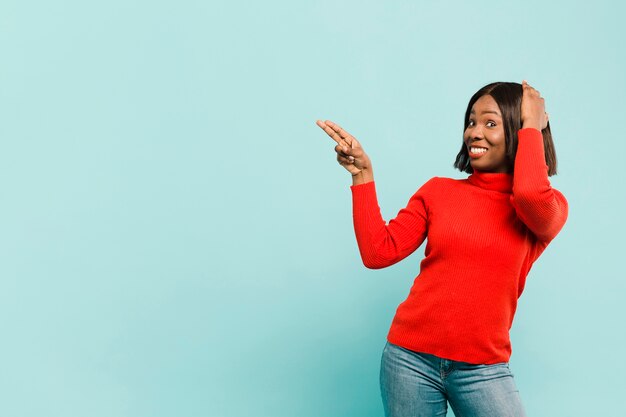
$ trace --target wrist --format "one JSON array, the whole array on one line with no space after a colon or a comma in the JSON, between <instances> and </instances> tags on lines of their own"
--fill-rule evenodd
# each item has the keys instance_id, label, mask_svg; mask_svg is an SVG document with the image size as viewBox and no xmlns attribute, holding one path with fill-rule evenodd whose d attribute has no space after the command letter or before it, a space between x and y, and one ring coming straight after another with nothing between
<instances>
[{"instance_id":1,"label":"wrist","mask_svg":"<svg viewBox=\"0 0 626 417\"><path fill-rule=\"evenodd\" d=\"M353 185L355 185L362 184L368 182L373 181L373 173L371 169L372 168L363 168L359 173L355 174L352 175Z\"/></svg>"},{"instance_id":2,"label":"wrist","mask_svg":"<svg viewBox=\"0 0 626 417\"><path fill-rule=\"evenodd\" d=\"M522 128L533 128L538 130L541 131L541 127L539 121L531 120L524 120L522 124Z\"/></svg>"}]
</instances>

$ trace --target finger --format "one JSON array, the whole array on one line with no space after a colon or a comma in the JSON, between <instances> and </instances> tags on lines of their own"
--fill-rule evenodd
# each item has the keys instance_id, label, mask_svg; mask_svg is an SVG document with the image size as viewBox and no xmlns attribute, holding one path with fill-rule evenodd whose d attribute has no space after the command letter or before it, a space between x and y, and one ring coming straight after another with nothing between
<instances>
[{"instance_id":1,"label":"finger","mask_svg":"<svg viewBox=\"0 0 626 417\"><path fill-rule=\"evenodd\" d=\"M337 153L338 154L344 157L348 157L351 150L349 147L344 147L341 145L337 145L336 147L335 145L335 150Z\"/></svg>"},{"instance_id":2,"label":"finger","mask_svg":"<svg viewBox=\"0 0 626 417\"><path fill-rule=\"evenodd\" d=\"M339 145L335 146L335 151L343 156L347 157L351 156L357 159L363 157L364 153L362 149L360 148L352 148L348 147L344 149L344 148Z\"/></svg>"},{"instance_id":3,"label":"finger","mask_svg":"<svg viewBox=\"0 0 626 417\"><path fill-rule=\"evenodd\" d=\"M533 87L528 84L526 84L524 88L525 91L529 93L538 93L538 90L537 90Z\"/></svg>"},{"instance_id":4,"label":"finger","mask_svg":"<svg viewBox=\"0 0 626 417\"><path fill-rule=\"evenodd\" d=\"M534 87L530 85L528 85L529 91L538 95L538 96L542 94Z\"/></svg>"},{"instance_id":5,"label":"finger","mask_svg":"<svg viewBox=\"0 0 626 417\"><path fill-rule=\"evenodd\" d=\"M329 121L323 122L319 121L323 124L323 128L327 134L341 146L346 148L350 148L350 144L343 140L343 138L332 128L328 122L333 123Z\"/></svg>"},{"instance_id":6,"label":"finger","mask_svg":"<svg viewBox=\"0 0 626 417\"><path fill-rule=\"evenodd\" d=\"M329 120L326 120L326 124L330 126L335 132L337 132L342 139L351 146L353 137L339 125Z\"/></svg>"},{"instance_id":7,"label":"finger","mask_svg":"<svg viewBox=\"0 0 626 417\"><path fill-rule=\"evenodd\" d=\"M529 87L526 91L527 94L532 96L536 98L537 98L541 97L540 92L534 88L533 87Z\"/></svg>"},{"instance_id":8,"label":"finger","mask_svg":"<svg viewBox=\"0 0 626 417\"><path fill-rule=\"evenodd\" d=\"M323 129L329 136L339 144L340 144L341 140L341 139L331 127L323 121L319 120L315 122L319 127Z\"/></svg>"},{"instance_id":9,"label":"finger","mask_svg":"<svg viewBox=\"0 0 626 417\"><path fill-rule=\"evenodd\" d=\"M335 134L334 130L323 121L317 119L316 123L319 127L323 129L329 136L339 144L340 144L341 138L337 135Z\"/></svg>"},{"instance_id":10,"label":"finger","mask_svg":"<svg viewBox=\"0 0 626 417\"><path fill-rule=\"evenodd\" d=\"M339 164L347 169L351 168L355 168L354 161L347 160L344 158L337 158L337 160Z\"/></svg>"},{"instance_id":11,"label":"finger","mask_svg":"<svg viewBox=\"0 0 626 417\"><path fill-rule=\"evenodd\" d=\"M337 159L340 163L353 164L355 160L356 159L352 156L343 156L340 154L338 154Z\"/></svg>"},{"instance_id":12,"label":"finger","mask_svg":"<svg viewBox=\"0 0 626 417\"><path fill-rule=\"evenodd\" d=\"M523 80L522 85L523 89L531 92L535 92L539 94L539 91L537 90L529 84L528 83L526 80Z\"/></svg>"},{"instance_id":13,"label":"finger","mask_svg":"<svg viewBox=\"0 0 626 417\"><path fill-rule=\"evenodd\" d=\"M350 149L341 145L337 145L336 147L335 145L335 152L337 152L337 155L346 156L348 156L347 152L350 152Z\"/></svg>"},{"instance_id":14,"label":"finger","mask_svg":"<svg viewBox=\"0 0 626 417\"><path fill-rule=\"evenodd\" d=\"M317 123L331 138L337 142L340 146L349 148L350 147L341 137L336 131L329 126L326 122L318 121Z\"/></svg>"}]
</instances>

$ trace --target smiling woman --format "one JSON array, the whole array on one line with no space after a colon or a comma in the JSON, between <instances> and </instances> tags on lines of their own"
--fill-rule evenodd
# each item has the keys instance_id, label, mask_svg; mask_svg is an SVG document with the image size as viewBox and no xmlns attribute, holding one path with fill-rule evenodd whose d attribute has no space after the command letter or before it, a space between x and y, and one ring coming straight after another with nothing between
<instances>
[{"instance_id":1,"label":"smiling woman","mask_svg":"<svg viewBox=\"0 0 626 417\"><path fill-rule=\"evenodd\" d=\"M498 172L512 172L518 145L518 131L524 127L532 127L542 131L545 162L548 166L548 175L551 176L557 173L557 160L547 115L543 109L543 98L539 97L539 92L535 90L524 81L522 85L510 82L497 82L486 85L475 93L470 100L465 113L463 143L455 161L454 166L460 170L471 174L475 170ZM540 108L533 108L525 106L528 113L534 110L534 114L523 115L522 101L525 94L527 104L533 104ZM489 158L484 157L482 151L471 152L471 146L487 149L490 153ZM546 119L537 120L544 114Z\"/></svg>"},{"instance_id":2,"label":"smiling woman","mask_svg":"<svg viewBox=\"0 0 626 417\"><path fill-rule=\"evenodd\" d=\"M378 204L371 161L356 138L331 121L316 121L336 143L337 160L352 176L353 219L356 237L363 264L370 269L386 268L409 256L427 239L425 257L407 297L398 307L389 330L381 359L380 386L386 416L445 415L448 402L457 416L524 416L525 412L508 363L512 351L509 334L518 302L532 265L561 230L568 216L568 203L564 196L550 185L548 176L556 173L556 158L542 98L528 83L498 83L488 84L472 96L465 114L463 144L453 166L472 175L465 179L433 177L417 190L397 216L386 224Z\"/></svg>"}]
</instances>

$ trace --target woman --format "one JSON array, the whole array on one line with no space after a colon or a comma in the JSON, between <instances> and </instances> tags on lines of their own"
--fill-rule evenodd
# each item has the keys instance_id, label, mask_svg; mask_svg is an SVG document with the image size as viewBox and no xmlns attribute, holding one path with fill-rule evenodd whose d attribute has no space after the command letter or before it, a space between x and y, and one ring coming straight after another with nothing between
<instances>
[{"instance_id":1,"label":"woman","mask_svg":"<svg viewBox=\"0 0 626 417\"><path fill-rule=\"evenodd\" d=\"M471 98L465 113L463 143L454 163L455 168L470 174L465 180L435 177L426 182L388 224L382 219L376 193L371 161L357 140L334 122L316 122L336 143L337 161L352 174L353 221L359 250L365 266L374 269L390 266L410 255L428 238L420 269L408 296L398 307L388 334L381 361L380 380L385 416L446 416L448 401L457 417L526 416L508 363L511 353L509 334L518 300L524 288L526 277L532 265L562 228L567 218L568 204L564 196L550 185L548 177L556 173L556 158L543 97L524 80L522 84L497 82L483 87Z\"/></svg>"}]
</instances>

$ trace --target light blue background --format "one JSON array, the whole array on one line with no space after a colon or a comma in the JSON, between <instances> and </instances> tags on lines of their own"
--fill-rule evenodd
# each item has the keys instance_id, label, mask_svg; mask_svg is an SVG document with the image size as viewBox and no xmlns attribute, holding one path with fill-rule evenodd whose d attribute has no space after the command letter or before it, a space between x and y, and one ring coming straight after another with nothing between
<instances>
[{"instance_id":1,"label":"light blue background","mask_svg":"<svg viewBox=\"0 0 626 417\"><path fill-rule=\"evenodd\" d=\"M314 1L215 2L193 1L2 1L0 8L0 257L0 416L299 416L382 416L378 382L379 360L392 317L416 276L424 247L400 263L384 270L367 270L361 263L352 226L350 174L335 162L334 143L315 124L316 119L332 119L357 137L372 160L384 219L393 218L419 186L433 176L466 177L451 167L461 142L463 112L471 94L490 81L529 81L546 100L559 161L559 174L550 181L569 198L570 214L566 226L533 267L513 325L511 366L529 416L620 416L625 408L624 255L624 121L626 110L624 2L596 1L581 5L570 2Z\"/></svg>"}]
</instances>

